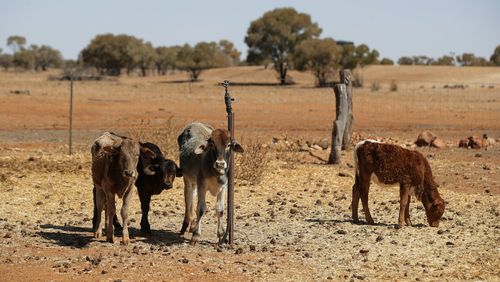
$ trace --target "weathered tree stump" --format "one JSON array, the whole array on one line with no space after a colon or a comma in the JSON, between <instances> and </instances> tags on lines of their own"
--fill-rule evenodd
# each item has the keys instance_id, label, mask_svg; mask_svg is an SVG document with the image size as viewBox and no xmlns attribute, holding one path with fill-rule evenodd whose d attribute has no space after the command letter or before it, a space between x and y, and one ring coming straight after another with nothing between
<instances>
[{"instance_id":1,"label":"weathered tree stump","mask_svg":"<svg viewBox=\"0 0 500 282\"><path fill-rule=\"evenodd\" d=\"M341 164L341 150L345 150L349 145L352 135L352 127L354 119L353 114L352 95L351 76L349 70L342 70L340 73L340 83L335 84L333 88L335 94L336 106L336 117L333 124L332 135L331 150L328 161L328 164Z\"/></svg>"}]
</instances>

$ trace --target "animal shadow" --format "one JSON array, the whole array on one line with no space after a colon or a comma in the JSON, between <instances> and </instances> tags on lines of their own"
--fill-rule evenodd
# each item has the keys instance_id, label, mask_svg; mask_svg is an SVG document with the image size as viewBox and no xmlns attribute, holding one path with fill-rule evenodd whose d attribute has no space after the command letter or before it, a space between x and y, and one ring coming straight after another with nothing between
<instances>
[{"instance_id":1,"label":"animal shadow","mask_svg":"<svg viewBox=\"0 0 500 282\"><path fill-rule=\"evenodd\" d=\"M58 246L64 246L82 248L86 247L89 243L93 241L93 236L92 229L90 228L75 226L61 226L49 224L40 225L41 229L47 229L36 233L41 236L41 237L55 242Z\"/></svg>"}]
</instances>

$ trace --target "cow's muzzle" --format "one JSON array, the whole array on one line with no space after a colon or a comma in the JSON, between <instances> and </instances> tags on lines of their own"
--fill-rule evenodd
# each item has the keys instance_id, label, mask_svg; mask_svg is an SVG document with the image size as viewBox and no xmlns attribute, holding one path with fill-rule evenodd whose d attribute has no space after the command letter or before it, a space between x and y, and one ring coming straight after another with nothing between
<instances>
[{"instance_id":1,"label":"cow's muzzle","mask_svg":"<svg viewBox=\"0 0 500 282\"><path fill-rule=\"evenodd\" d=\"M228 168L227 167L227 163L224 161L216 161L214 165L214 168L219 170L224 169Z\"/></svg>"},{"instance_id":2,"label":"cow's muzzle","mask_svg":"<svg viewBox=\"0 0 500 282\"><path fill-rule=\"evenodd\" d=\"M124 170L123 174L124 174L125 177L133 177L134 174L132 170Z\"/></svg>"},{"instance_id":3,"label":"cow's muzzle","mask_svg":"<svg viewBox=\"0 0 500 282\"><path fill-rule=\"evenodd\" d=\"M173 188L173 187L172 183L165 182L161 184L161 188L165 190L167 190Z\"/></svg>"}]
</instances>

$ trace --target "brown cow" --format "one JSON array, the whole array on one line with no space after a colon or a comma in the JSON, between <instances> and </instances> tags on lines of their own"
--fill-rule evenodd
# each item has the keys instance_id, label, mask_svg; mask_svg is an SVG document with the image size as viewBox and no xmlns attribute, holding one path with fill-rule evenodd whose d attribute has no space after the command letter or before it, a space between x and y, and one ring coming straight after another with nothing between
<instances>
[{"instance_id":1,"label":"brown cow","mask_svg":"<svg viewBox=\"0 0 500 282\"><path fill-rule=\"evenodd\" d=\"M416 151L408 150L396 145L386 144L371 140L365 140L357 144L354 151L354 158L356 174L355 182L352 188L352 216L354 222L358 222L358 204L361 196L362 204L366 219L369 224L374 224L368 206L368 198L370 183L373 174L375 175L374 180L383 184L400 184L400 201L399 226L411 225L409 212L410 194L413 192L417 199L421 200L425 209L429 225L433 227L437 227L445 208L445 204L437 189L437 185L434 181L431 169L429 163L423 155Z\"/></svg>"},{"instance_id":2,"label":"brown cow","mask_svg":"<svg viewBox=\"0 0 500 282\"><path fill-rule=\"evenodd\" d=\"M133 187L138 175L137 170L140 148L139 142L106 131L103 135L96 139L91 149L92 155L92 174L95 190L96 188L96 204L97 208L95 237L99 239L102 235L103 222L101 220L101 214L106 202L106 237L108 242L114 242L113 231L113 218L116 212L115 199L115 195L123 199L123 204L121 209L121 213L123 225L123 233L122 240L123 244L129 244L128 221L127 209L132 193Z\"/></svg>"}]
</instances>

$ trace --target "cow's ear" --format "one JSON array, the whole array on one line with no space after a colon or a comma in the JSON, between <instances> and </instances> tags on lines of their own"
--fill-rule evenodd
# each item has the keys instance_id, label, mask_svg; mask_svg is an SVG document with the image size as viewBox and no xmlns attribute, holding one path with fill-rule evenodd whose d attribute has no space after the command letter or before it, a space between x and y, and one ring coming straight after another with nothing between
<instances>
[{"instance_id":1,"label":"cow's ear","mask_svg":"<svg viewBox=\"0 0 500 282\"><path fill-rule=\"evenodd\" d=\"M182 169L176 165L176 177L181 177L183 176Z\"/></svg>"},{"instance_id":2,"label":"cow's ear","mask_svg":"<svg viewBox=\"0 0 500 282\"><path fill-rule=\"evenodd\" d=\"M140 147L140 150L143 155L147 158L149 159L153 159L157 157L157 156L153 151L148 148L144 147Z\"/></svg>"},{"instance_id":3,"label":"cow's ear","mask_svg":"<svg viewBox=\"0 0 500 282\"><path fill-rule=\"evenodd\" d=\"M195 149L194 153L197 154L202 154L205 150L207 146L207 144L201 144Z\"/></svg>"},{"instance_id":4,"label":"cow's ear","mask_svg":"<svg viewBox=\"0 0 500 282\"><path fill-rule=\"evenodd\" d=\"M146 175L150 175L151 176L156 174L156 170L158 166L157 164L155 165L151 165L153 164L146 166L143 170L143 171Z\"/></svg>"},{"instance_id":5,"label":"cow's ear","mask_svg":"<svg viewBox=\"0 0 500 282\"><path fill-rule=\"evenodd\" d=\"M243 147L236 141L233 141L232 144L232 149L235 151L233 152L243 153L244 151Z\"/></svg>"}]
</instances>

